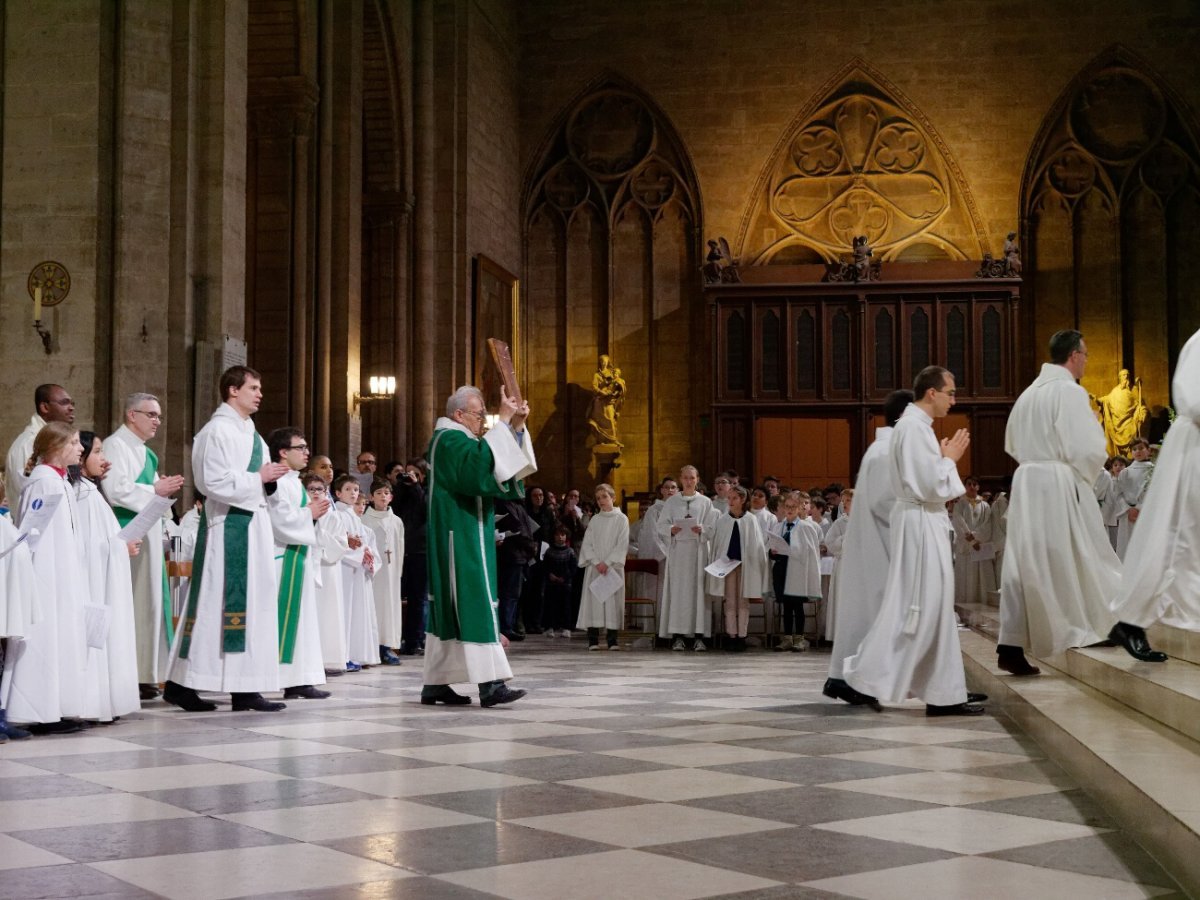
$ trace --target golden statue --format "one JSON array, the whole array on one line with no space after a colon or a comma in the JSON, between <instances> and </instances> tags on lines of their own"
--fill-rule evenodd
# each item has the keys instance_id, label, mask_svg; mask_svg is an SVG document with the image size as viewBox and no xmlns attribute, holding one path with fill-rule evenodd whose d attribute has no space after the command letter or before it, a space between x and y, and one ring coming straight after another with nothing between
<instances>
[{"instance_id":1,"label":"golden statue","mask_svg":"<svg viewBox=\"0 0 1200 900\"><path fill-rule=\"evenodd\" d=\"M1098 408L1107 443L1108 456L1120 455L1128 457L1129 445L1140 435L1149 411L1142 399L1142 383L1140 377L1131 383L1129 369L1120 369L1117 385L1103 397L1090 397Z\"/></svg>"},{"instance_id":2,"label":"golden statue","mask_svg":"<svg viewBox=\"0 0 1200 900\"><path fill-rule=\"evenodd\" d=\"M617 420L626 390L626 384L621 375L621 370L613 364L609 355L603 353L599 358L598 369L593 376L593 386L594 396L591 410L589 414L589 423L601 443L614 445L619 449L623 447L617 436Z\"/></svg>"}]
</instances>

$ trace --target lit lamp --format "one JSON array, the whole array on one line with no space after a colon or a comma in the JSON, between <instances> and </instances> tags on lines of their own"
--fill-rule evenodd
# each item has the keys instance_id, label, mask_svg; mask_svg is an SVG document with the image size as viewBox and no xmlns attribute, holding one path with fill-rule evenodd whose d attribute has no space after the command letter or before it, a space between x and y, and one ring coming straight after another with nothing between
<instances>
[{"instance_id":1,"label":"lit lamp","mask_svg":"<svg viewBox=\"0 0 1200 900\"><path fill-rule=\"evenodd\" d=\"M377 400L389 400L394 399L396 390L396 378L392 376L370 376L368 380L369 393L364 395L358 392L353 394L353 404L355 415L359 414L359 407L364 403Z\"/></svg>"}]
</instances>

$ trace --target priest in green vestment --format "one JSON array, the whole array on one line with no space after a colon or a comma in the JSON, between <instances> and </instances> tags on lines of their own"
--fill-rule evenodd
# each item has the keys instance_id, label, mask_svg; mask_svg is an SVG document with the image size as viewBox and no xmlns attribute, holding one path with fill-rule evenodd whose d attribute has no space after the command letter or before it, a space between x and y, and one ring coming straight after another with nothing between
<instances>
[{"instance_id":1,"label":"priest in green vestment","mask_svg":"<svg viewBox=\"0 0 1200 900\"><path fill-rule=\"evenodd\" d=\"M464 385L447 400L445 416L438 419L427 455L429 466L428 569L429 577L429 617L426 645L422 703L468 704L470 699L453 691L451 684L477 683L483 707L517 700L526 692L509 689L504 682L512 677L498 623L495 540L494 498L523 498L523 479L537 470L531 438L525 428L529 404L513 400L503 391L497 423L485 432L486 407L479 389Z\"/></svg>"}]
</instances>

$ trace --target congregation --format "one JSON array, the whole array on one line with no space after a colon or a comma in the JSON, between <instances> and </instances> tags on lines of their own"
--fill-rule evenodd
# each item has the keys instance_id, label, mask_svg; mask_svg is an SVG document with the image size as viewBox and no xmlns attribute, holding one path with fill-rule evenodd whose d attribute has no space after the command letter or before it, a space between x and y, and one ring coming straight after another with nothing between
<instances>
[{"instance_id":1,"label":"congregation","mask_svg":"<svg viewBox=\"0 0 1200 900\"><path fill-rule=\"evenodd\" d=\"M918 697L929 715L980 715L985 696L967 691L954 605L999 602L999 667L1018 677L1039 674L1027 658L1111 640L1144 662L1167 659L1146 641L1144 628L1159 619L1196 627L1190 565L1172 565L1194 536L1182 455L1191 451L1196 419L1187 380L1199 363L1195 335L1183 349L1174 386L1180 416L1163 445L1171 483L1154 477L1148 442L1134 441L1131 460L1106 455L1102 431L1079 384L1088 353L1079 331L1055 334L1041 375L1018 400L1009 419L1006 450L1019 464L1010 490L990 493L957 470L971 439L965 429L939 441L932 426L955 405L954 375L934 365L919 372L912 391L893 391L852 489L836 484L799 491L768 475L748 484L731 469L715 476L711 496L693 465L660 480L655 498L631 525L610 484L559 493L529 480L537 466L524 426L530 408L502 393L500 421L486 430L482 394L467 386L452 394L425 456L380 466L375 452L360 452L353 472L340 472L293 427L258 436L253 420L264 390L255 370L236 365L220 377L222 404L192 442L193 507L177 520L172 509L184 476L161 474L151 442L164 418L159 398L140 392L126 398L122 425L110 436L76 428L74 403L63 385L43 384L34 391L35 415L8 452L4 483L12 516L0 515L0 636L4 637L0 740L76 731L118 719L157 697L192 712L217 708L202 692L230 693L234 711L276 712L288 701L326 699L322 685L346 672L424 654L423 703L470 704L451 684L477 682L483 707L518 700L504 648L535 634L550 640L585 635L588 651L621 649L629 560L653 560L637 591L655 599L656 638L674 651L748 650L751 606L763 605L763 649L800 652L819 642L832 649L826 696L869 709ZM1169 556L1156 570L1147 543Z\"/></svg>"}]
</instances>

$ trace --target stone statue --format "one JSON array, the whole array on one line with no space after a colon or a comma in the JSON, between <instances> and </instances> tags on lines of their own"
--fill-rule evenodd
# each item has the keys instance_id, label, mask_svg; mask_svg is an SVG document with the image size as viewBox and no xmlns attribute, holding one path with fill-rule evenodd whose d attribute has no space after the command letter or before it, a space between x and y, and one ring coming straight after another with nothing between
<instances>
[{"instance_id":1,"label":"stone statue","mask_svg":"<svg viewBox=\"0 0 1200 900\"><path fill-rule=\"evenodd\" d=\"M878 281L881 277L881 263L873 258L873 249L868 243L865 234L852 238L852 251L849 260L844 256L836 262L826 264L826 273L823 280L829 282L857 282Z\"/></svg>"},{"instance_id":2,"label":"stone statue","mask_svg":"<svg viewBox=\"0 0 1200 900\"><path fill-rule=\"evenodd\" d=\"M708 251L702 271L706 284L729 283L740 283L741 279L737 268L738 262L732 258L729 244L724 237L707 241Z\"/></svg>"},{"instance_id":3,"label":"stone statue","mask_svg":"<svg viewBox=\"0 0 1200 900\"><path fill-rule=\"evenodd\" d=\"M589 423L600 443L614 445L619 449L623 447L617 436L617 420L626 390L626 384L621 374L621 370L613 364L609 355L603 353L599 358L598 368L593 377L594 398L589 416Z\"/></svg>"},{"instance_id":4,"label":"stone statue","mask_svg":"<svg viewBox=\"0 0 1200 900\"><path fill-rule=\"evenodd\" d=\"M853 239L853 264L855 272L854 281L871 281L871 258L874 252L867 242L866 236L862 235Z\"/></svg>"},{"instance_id":5,"label":"stone statue","mask_svg":"<svg viewBox=\"0 0 1200 900\"><path fill-rule=\"evenodd\" d=\"M1022 266L1019 247L1016 241L1016 232L1010 232L1007 236L1004 245L1004 269L1005 277L1021 277Z\"/></svg>"},{"instance_id":6,"label":"stone statue","mask_svg":"<svg viewBox=\"0 0 1200 900\"><path fill-rule=\"evenodd\" d=\"M1104 397L1090 397L1098 407L1107 442L1107 451L1110 456L1119 455L1128 457L1129 445L1139 436L1149 412L1142 398L1142 383L1139 377L1131 383L1129 369L1120 369L1118 376L1118 384Z\"/></svg>"}]
</instances>

